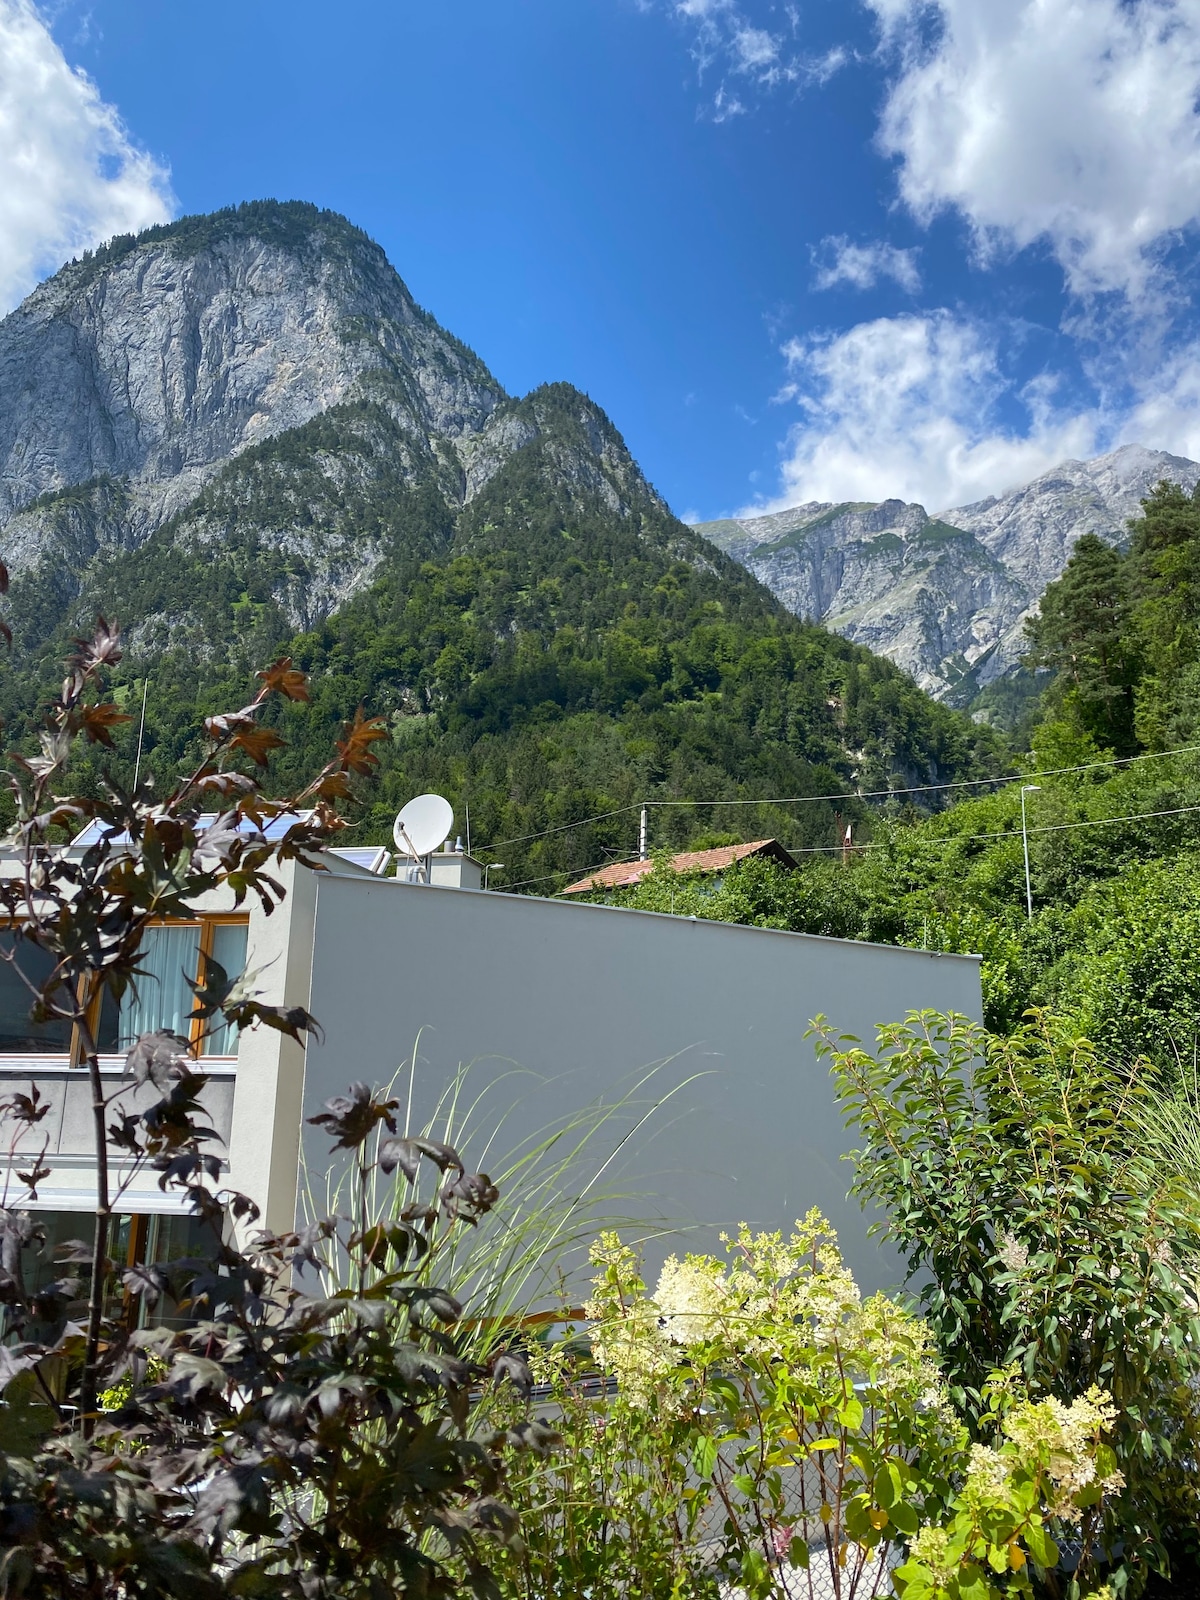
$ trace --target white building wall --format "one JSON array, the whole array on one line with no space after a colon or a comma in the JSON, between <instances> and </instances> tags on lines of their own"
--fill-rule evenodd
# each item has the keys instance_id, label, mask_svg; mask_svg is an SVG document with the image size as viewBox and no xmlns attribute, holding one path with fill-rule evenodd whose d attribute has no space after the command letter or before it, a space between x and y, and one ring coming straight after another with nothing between
<instances>
[{"instance_id":1,"label":"white building wall","mask_svg":"<svg viewBox=\"0 0 1200 1600\"><path fill-rule=\"evenodd\" d=\"M504 1118L489 1159L601 1096L616 1100L655 1067L651 1078L593 1146L593 1157L630 1135L603 1180L629 1197L621 1204L638 1229L660 1235L646 1250L652 1263L672 1250L717 1248L716 1235L745 1221L756 1227L786 1229L812 1206L821 1207L838 1229L848 1259L865 1290L895 1285L898 1263L867 1238L867 1221L847 1195L853 1172L841 1157L853 1142L844 1129L826 1066L803 1035L811 1019L823 1012L837 1030L871 1041L874 1025L925 1007L982 1016L978 957L936 954L611 908L380 880L329 877L317 882L310 1004L325 1033L306 1050L303 1116L356 1079L386 1084L417 1048L413 1085L415 1124L430 1114L460 1063L471 1063L468 1098L484 1094L474 1118L480 1137ZM330 1157L323 1133L305 1126L302 1143L309 1182L323 1194ZM672 1090L636 1133L633 1125Z\"/></svg>"}]
</instances>

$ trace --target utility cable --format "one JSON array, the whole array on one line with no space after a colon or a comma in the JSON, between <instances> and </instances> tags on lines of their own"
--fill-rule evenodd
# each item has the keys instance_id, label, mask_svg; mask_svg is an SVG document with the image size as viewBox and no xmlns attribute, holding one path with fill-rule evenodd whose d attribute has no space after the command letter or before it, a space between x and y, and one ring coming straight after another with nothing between
<instances>
[{"instance_id":1,"label":"utility cable","mask_svg":"<svg viewBox=\"0 0 1200 1600\"><path fill-rule=\"evenodd\" d=\"M1064 775L1126 765L1140 761L1160 759L1200 752L1200 745L1163 752L1151 752L1129 757L1014 775L881 790L757 800L753 799L719 800L651 800L639 803L649 807L700 807L712 805L742 806L749 805L781 805L824 802L836 800L886 798L902 799L913 794L1025 782L1032 778Z\"/></svg>"},{"instance_id":2,"label":"utility cable","mask_svg":"<svg viewBox=\"0 0 1200 1600\"><path fill-rule=\"evenodd\" d=\"M1027 834L1065 834L1078 827L1108 827L1115 822L1144 822L1164 816L1186 816L1200 810L1200 805L1180 805L1169 811L1135 811L1128 816L1101 816L1078 822L1043 822L1042 826L1026 829ZM945 834L940 838L912 838L911 842L928 849L951 845L968 845L998 838L1021 838L1021 828L1012 827L990 834ZM870 850L891 850L891 840L879 840L868 845L801 845L787 851L788 856L841 856L847 849L856 857ZM522 878L519 883L505 883L504 890L521 890L535 883L549 883L551 878L574 877L585 878L610 866L635 866L633 861L602 861L577 873L564 867L536 878Z\"/></svg>"},{"instance_id":3,"label":"utility cable","mask_svg":"<svg viewBox=\"0 0 1200 1600\"><path fill-rule=\"evenodd\" d=\"M811 796L753 799L648 800L630 803L608 811L526 835L506 839L482 848L494 853L513 844L530 842L646 808L686 808L758 806L782 806L880 798L903 799L911 795L1027 782L1031 779L1066 775L1126 766L1134 763L1200 753L1199 745L1162 752L1155 752L1015 775L863 792L853 791ZM815 849L842 849L840 845Z\"/></svg>"},{"instance_id":4,"label":"utility cable","mask_svg":"<svg viewBox=\"0 0 1200 1600\"><path fill-rule=\"evenodd\" d=\"M1029 835L1067 831L1083 828L1182 815L1200 811L1200 805L1192 805L1172 809L1097 819L1086 819L1069 823L1031 826L1024 831ZM913 841L923 847L940 847L963 843L987 841L1022 837L1020 828L979 834L950 834L922 840L913 829ZM841 853L847 848L854 854L890 848L893 841L874 841L863 844L846 847L840 844L816 847L789 848L789 854L818 853Z\"/></svg>"}]
</instances>

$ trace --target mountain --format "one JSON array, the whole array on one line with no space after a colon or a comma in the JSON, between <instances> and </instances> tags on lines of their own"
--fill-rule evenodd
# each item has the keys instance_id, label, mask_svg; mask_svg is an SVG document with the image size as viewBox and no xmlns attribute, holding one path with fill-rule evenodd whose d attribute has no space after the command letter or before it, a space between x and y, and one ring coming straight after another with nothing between
<instances>
[{"instance_id":1,"label":"mountain","mask_svg":"<svg viewBox=\"0 0 1200 1600\"><path fill-rule=\"evenodd\" d=\"M193 755L199 715L242 700L252 670L283 652L314 672L314 705L278 715L289 744L280 782L309 770L359 703L390 720L374 801L356 814L357 836L387 838L396 807L419 789L442 788L479 841L503 846L509 881L556 881L630 850L639 803L654 801L652 843L682 847L712 829L825 843L834 808L761 805L758 799L921 784L995 769L1003 753L988 732L932 702L891 664L790 614L751 574L670 513L599 406L565 383L510 398L478 358L417 306L379 248L342 218L298 203L259 202L121 239L59 272L0 324L0 553L15 573L7 609L15 644L0 690L0 710L14 737L32 738L38 703L53 691L64 646L100 612L120 619L128 646L116 690L135 712L146 692L144 768L162 775ZM115 761L131 767L137 716ZM714 800L756 801L731 811Z\"/></svg>"},{"instance_id":2,"label":"mountain","mask_svg":"<svg viewBox=\"0 0 1200 1600\"><path fill-rule=\"evenodd\" d=\"M73 566L119 548L136 548L171 516L191 507L231 460L247 455L271 476L269 441L349 405L356 409L360 467L370 477L383 471L409 484L432 474L454 495L486 479L489 456L454 446L477 443L505 393L477 358L417 306L377 245L343 219L310 207L253 204L122 238L58 272L0 324L0 551L14 573L69 551ZM293 584L287 603L299 621L368 579L378 552L320 549L295 528L279 530L279 548L316 554L319 570ZM303 490L291 485L301 524Z\"/></svg>"},{"instance_id":3,"label":"mountain","mask_svg":"<svg viewBox=\"0 0 1200 1600\"><path fill-rule=\"evenodd\" d=\"M1192 487L1200 477L1200 464L1131 444L1089 462L1068 461L1020 489L930 517L922 506L900 502L801 505L778 513L700 524L698 530L754 573L794 614L819 622L896 662L931 694L958 704L967 704L980 689L1012 671L1024 649L1023 623L1048 583L1060 575L1079 536L1089 531L1122 546L1128 520L1140 513L1140 501L1163 478Z\"/></svg>"}]
</instances>

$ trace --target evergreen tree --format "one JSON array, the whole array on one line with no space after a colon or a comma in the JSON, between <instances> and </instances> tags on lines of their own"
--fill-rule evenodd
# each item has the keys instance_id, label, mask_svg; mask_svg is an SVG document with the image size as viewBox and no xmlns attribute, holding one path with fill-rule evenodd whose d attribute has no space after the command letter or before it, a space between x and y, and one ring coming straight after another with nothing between
<instances>
[{"instance_id":1,"label":"evergreen tree","mask_svg":"<svg viewBox=\"0 0 1200 1600\"><path fill-rule=\"evenodd\" d=\"M1194 740L1200 728L1200 486L1189 495L1180 486L1163 482L1143 501L1144 517L1130 524L1133 537L1129 559L1133 605L1131 622L1144 668L1136 693L1136 723L1139 740L1149 748L1164 748Z\"/></svg>"},{"instance_id":2,"label":"evergreen tree","mask_svg":"<svg viewBox=\"0 0 1200 1600\"><path fill-rule=\"evenodd\" d=\"M1081 537L1060 579L1048 586L1042 598L1039 615L1025 623L1030 646L1025 662L1032 667L1049 667L1055 674L1044 700L1049 717L1073 723L1102 747L1126 755L1138 748L1134 730L1134 689L1137 677L1137 659L1129 633L1128 577L1125 557L1093 533Z\"/></svg>"}]
</instances>

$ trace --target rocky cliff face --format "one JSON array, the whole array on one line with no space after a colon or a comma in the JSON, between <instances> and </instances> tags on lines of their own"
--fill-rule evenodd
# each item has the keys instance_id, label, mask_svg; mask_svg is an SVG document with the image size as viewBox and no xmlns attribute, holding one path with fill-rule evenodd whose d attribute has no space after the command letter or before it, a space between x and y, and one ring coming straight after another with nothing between
<instances>
[{"instance_id":1,"label":"rocky cliff face","mask_svg":"<svg viewBox=\"0 0 1200 1600\"><path fill-rule=\"evenodd\" d=\"M0 558L64 606L86 591L114 557L155 543L224 557L250 541L251 590L266 588L292 627L310 628L371 581L408 495L431 494L452 514L476 497L511 457L540 436L539 408L510 401L479 359L417 306L378 246L342 218L306 205L263 202L150 230L65 267L0 323ZM619 437L595 407L577 395L578 429L557 445L559 467L569 480L587 483L615 512L648 490ZM181 621L173 607L159 621L170 629Z\"/></svg>"},{"instance_id":2,"label":"rocky cliff face","mask_svg":"<svg viewBox=\"0 0 1200 1600\"><path fill-rule=\"evenodd\" d=\"M420 311L378 247L343 220L306 206L249 206L211 218L188 219L64 268L0 323L0 523L45 495L100 478L122 479L128 492L128 514L144 533L193 498L215 469L243 451L383 382L397 420L420 446L478 431L504 395L482 364Z\"/></svg>"},{"instance_id":3,"label":"rocky cliff face","mask_svg":"<svg viewBox=\"0 0 1200 1600\"><path fill-rule=\"evenodd\" d=\"M1127 521L1139 513L1141 499L1164 477L1190 488L1200 479L1200 464L1133 444L1089 462L1070 461L1011 493L929 517L923 507L890 500L879 504L806 504L767 516L702 524L697 529L759 577L794 613L820 622L895 661L932 694L959 702L1014 668L1023 650L1023 623L1049 582L1061 574L1076 540L1089 530L1117 544L1125 540Z\"/></svg>"}]
</instances>

